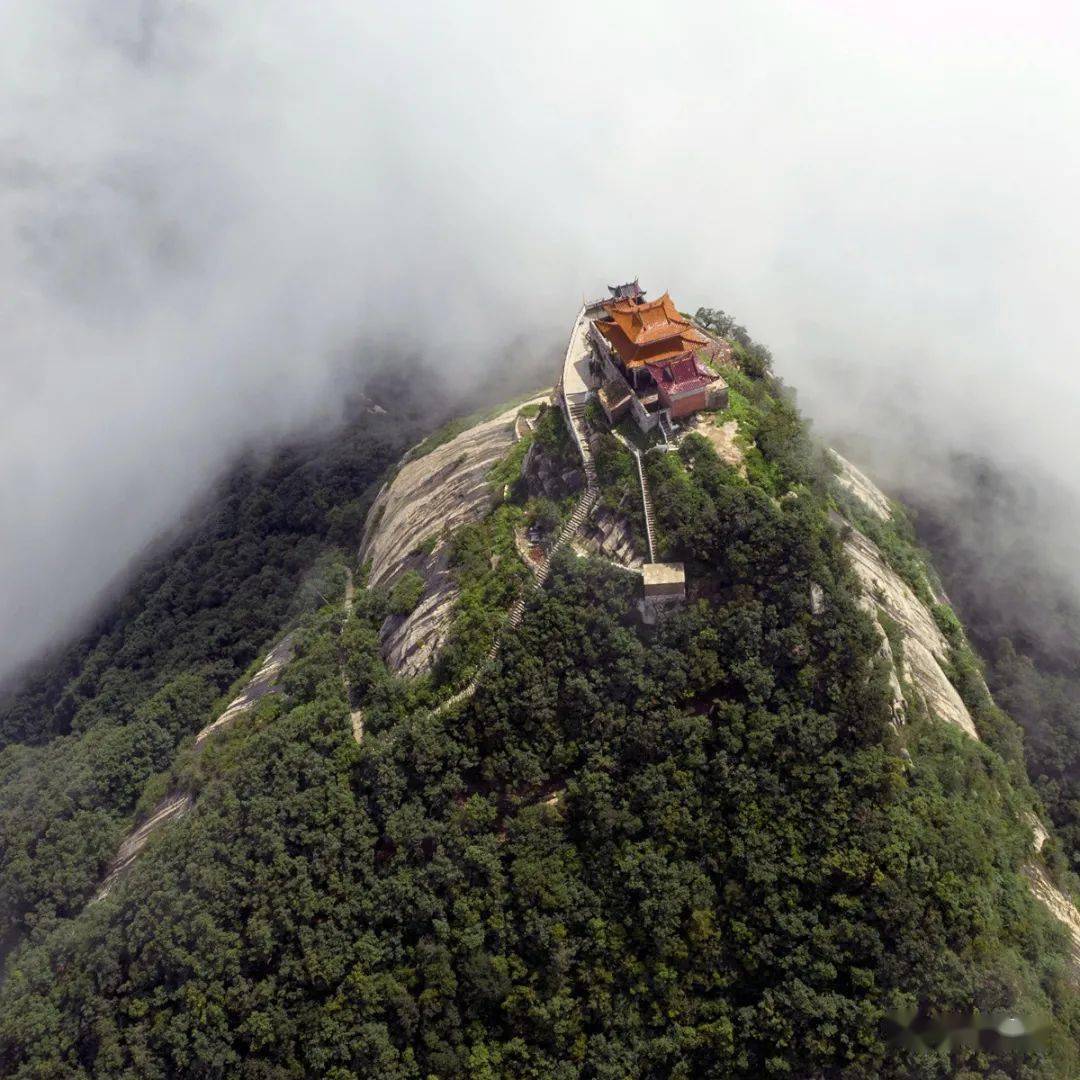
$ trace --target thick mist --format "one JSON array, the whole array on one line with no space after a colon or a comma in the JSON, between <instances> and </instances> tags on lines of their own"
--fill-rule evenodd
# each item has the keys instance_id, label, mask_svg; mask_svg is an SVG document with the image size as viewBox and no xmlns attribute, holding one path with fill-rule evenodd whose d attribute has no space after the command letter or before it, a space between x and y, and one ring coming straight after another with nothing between
<instances>
[{"instance_id":1,"label":"thick mist","mask_svg":"<svg viewBox=\"0 0 1080 1080\"><path fill-rule=\"evenodd\" d=\"M683 307L724 306L774 349L777 368L825 433L859 440L883 481L949 485L941 464L955 447L1049 476L1060 492L1039 541L1049 562L1071 571L1075 497L1080 218L1074 196L1080 159L1074 17L1062 6L908 4L897 13L856 4L410 4L92 0L11 0L0 9L0 277L5 349L0 367L0 677L66 632L138 550L182 511L242 447L314 423L333 424L343 392L387 357L417 350L455 379L482 381L492 365L530 364L558 349L581 298L636 274L654 294L668 286Z\"/></svg>"}]
</instances>

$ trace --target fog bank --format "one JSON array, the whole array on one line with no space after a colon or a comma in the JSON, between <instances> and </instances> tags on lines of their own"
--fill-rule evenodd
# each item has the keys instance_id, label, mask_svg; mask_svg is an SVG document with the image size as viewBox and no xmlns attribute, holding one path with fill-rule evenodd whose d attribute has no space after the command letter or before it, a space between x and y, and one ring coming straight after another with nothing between
<instances>
[{"instance_id":1,"label":"fog bank","mask_svg":"<svg viewBox=\"0 0 1080 1080\"><path fill-rule=\"evenodd\" d=\"M320 5L90 0L54 5L12 0L0 10L0 66L7 76L0 120L0 295L5 333L0 375L0 677L69 628L102 588L248 441L334 417L343 387L387 355L418 349L453 376L481 377L487 365L528 364L558 347L582 298L635 274L654 294L668 287L683 307L723 306L773 348L777 367L825 432L872 437L871 467L887 483L928 467L953 445L1044 473L1075 499L1078 321L1071 317L1080 280L1080 226L1073 196L1079 155L1075 17L1066 5L909 4L897 13L839 1L817 6L772 3L387 5L328 0ZM1045 534L1046 557L1070 567L1073 503Z\"/></svg>"}]
</instances>

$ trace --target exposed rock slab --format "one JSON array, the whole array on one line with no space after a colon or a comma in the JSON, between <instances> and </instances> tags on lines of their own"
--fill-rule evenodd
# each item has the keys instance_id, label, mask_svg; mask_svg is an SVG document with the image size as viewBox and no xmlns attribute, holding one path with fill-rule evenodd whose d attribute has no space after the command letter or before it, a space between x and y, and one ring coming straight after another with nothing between
<instances>
[{"instance_id":1,"label":"exposed rock slab","mask_svg":"<svg viewBox=\"0 0 1080 1080\"><path fill-rule=\"evenodd\" d=\"M579 467L567 468L541 451L539 445L534 443L527 454L523 466L523 473L529 495L535 497L543 496L557 501L581 490L585 483L585 476Z\"/></svg>"},{"instance_id":2,"label":"exposed rock slab","mask_svg":"<svg viewBox=\"0 0 1080 1080\"><path fill-rule=\"evenodd\" d=\"M975 740L979 738L972 718L960 695L944 673L937 659L916 637L905 637L904 646L904 676L919 689L930 712L938 718L957 725Z\"/></svg>"},{"instance_id":3,"label":"exposed rock slab","mask_svg":"<svg viewBox=\"0 0 1080 1080\"><path fill-rule=\"evenodd\" d=\"M845 541L845 548L867 595L879 605L889 616L902 625L905 633L919 640L927 650L944 658L949 652L948 643L930 612L909 586L888 564L878 547L858 530L852 529Z\"/></svg>"},{"instance_id":4,"label":"exposed rock slab","mask_svg":"<svg viewBox=\"0 0 1080 1080\"><path fill-rule=\"evenodd\" d=\"M902 627L903 635L903 674L922 694L930 712L943 720L957 725L973 738L978 738L974 723L964 703L943 670L941 662L949 656L949 645L926 606L891 567L875 544L853 528L845 541L845 547L867 598Z\"/></svg>"},{"instance_id":5,"label":"exposed rock slab","mask_svg":"<svg viewBox=\"0 0 1080 1080\"><path fill-rule=\"evenodd\" d=\"M639 571L647 559L636 548L628 519L623 515L603 507L594 511L581 544L584 552L597 554L624 568Z\"/></svg>"},{"instance_id":6,"label":"exposed rock slab","mask_svg":"<svg viewBox=\"0 0 1080 1080\"><path fill-rule=\"evenodd\" d=\"M1045 869L1036 862L1029 862L1022 868L1029 881L1032 892L1065 927L1071 940L1070 958L1075 965L1080 966L1080 912L1072 900L1067 896L1053 883Z\"/></svg>"},{"instance_id":7,"label":"exposed rock slab","mask_svg":"<svg viewBox=\"0 0 1080 1080\"><path fill-rule=\"evenodd\" d=\"M1033 836L1033 846L1036 853L1040 853L1046 841L1049 837L1049 833L1037 815L1032 811L1028 811L1025 815L1025 819L1031 828Z\"/></svg>"},{"instance_id":8,"label":"exposed rock slab","mask_svg":"<svg viewBox=\"0 0 1080 1080\"><path fill-rule=\"evenodd\" d=\"M888 665L891 700L890 707L891 717L894 725L900 728L906 721L906 705L898 673L900 666L895 656L890 642L879 619L877 606L865 593L860 599L860 606L864 608L873 619L881 640L878 654Z\"/></svg>"},{"instance_id":9,"label":"exposed rock slab","mask_svg":"<svg viewBox=\"0 0 1080 1080\"><path fill-rule=\"evenodd\" d=\"M521 403L488 421L482 422L422 456L405 462L391 482L384 486L368 514L360 560L370 560L369 585L386 588L407 570L416 570L426 579L420 603L409 616L388 619L380 630L383 657L396 674L415 677L429 670L448 632L458 592L447 567L444 537L465 524L481 520L491 508L495 496L487 475L523 433L517 419ZM534 400L546 400L546 394Z\"/></svg>"},{"instance_id":10,"label":"exposed rock slab","mask_svg":"<svg viewBox=\"0 0 1080 1080\"><path fill-rule=\"evenodd\" d=\"M883 520L891 519L892 511L887 496L860 470L835 450L830 451L840 470L836 478L839 484L858 499L868 510Z\"/></svg>"},{"instance_id":11,"label":"exposed rock slab","mask_svg":"<svg viewBox=\"0 0 1080 1080\"><path fill-rule=\"evenodd\" d=\"M415 677L429 670L448 633L458 592L445 564L445 551L438 551L433 560L428 560L416 567L426 580L425 592L415 610L407 617L391 617L384 622L380 634L383 656L388 665L396 674L407 677Z\"/></svg>"},{"instance_id":12,"label":"exposed rock slab","mask_svg":"<svg viewBox=\"0 0 1080 1080\"><path fill-rule=\"evenodd\" d=\"M107 869L105 877L94 898L95 902L107 896L115 882L128 870L153 834L170 821L187 813L194 804L191 796L186 793L170 793L156 805L150 817L125 838Z\"/></svg>"},{"instance_id":13,"label":"exposed rock slab","mask_svg":"<svg viewBox=\"0 0 1080 1080\"><path fill-rule=\"evenodd\" d=\"M515 440L516 407L490 421L479 424L403 466L372 508L371 514L379 516L360 558L371 561L369 581L373 588L388 584L404 569L407 558L427 541L468 522L481 519L493 502L487 476L494 464L507 453Z\"/></svg>"},{"instance_id":14,"label":"exposed rock slab","mask_svg":"<svg viewBox=\"0 0 1080 1080\"><path fill-rule=\"evenodd\" d=\"M944 673L940 661L948 656L948 644L929 611L908 586L887 564L877 546L853 528L844 545L864 589L863 602L872 612L884 640L885 636L877 616L878 607L889 615L903 628L903 674L921 693L930 712L939 718L958 726L973 738L978 738L974 723L959 694ZM1067 930L1071 942L1070 959L1080 969L1080 912L1072 899L1056 886L1041 863L1033 859L1022 867L1032 893ZM876 486L849 462L835 454L842 471L837 480L872 512L886 520L891 514L887 499ZM1048 837L1047 829L1033 812L1026 816L1032 830L1034 852L1039 853ZM891 680L894 720L902 707L902 694L894 670ZM886 639L883 649L892 659L892 651Z\"/></svg>"},{"instance_id":15,"label":"exposed rock slab","mask_svg":"<svg viewBox=\"0 0 1080 1080\"><path fill-rule=\"evenodd\" d=\"M264 697L276 691L276 684L281 672L294 656L294 636L290 633L285 636L267 655L258 671L241 692L228 706L222 714L198 733L195 741L197 746L213 733L230 724L240 715L252 709Z\"/></svg>"}]
</instances>

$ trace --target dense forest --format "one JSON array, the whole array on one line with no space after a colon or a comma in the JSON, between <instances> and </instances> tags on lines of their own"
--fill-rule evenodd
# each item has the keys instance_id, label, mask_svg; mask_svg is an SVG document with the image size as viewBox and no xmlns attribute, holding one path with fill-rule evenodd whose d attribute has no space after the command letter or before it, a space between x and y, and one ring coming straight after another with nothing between
<instances>
[{"instance_id":1,"label":"dense forest","mask_svg":"<svg viewBox=\"0 0 1080 1080\"><path fill-rule=\"evenodd\" d=\"M1012 723L966 683L983 743L913 708L902 731L891 724L886 666L831 514L837 507L831 467L758 345L725 323L738 348L731 403L747 439L746 475L724 463L700 436L647 459L661 550L711 587L703 598L649 627L637 615L637 578L601 560L564 552L471 699L439 709L429 682L396 679L379 657L378 627L419 600L415 575L384 593L367 589L354 550L371 485L402 448L390 433L350 427L334 445L237 477L190 544L148 569L110 621L38 676L3 712L3 911L25 938L9 958L0 992L0 1071L12 1076L478 1077L1061 1077L1080 1074L1080 1023L1064 931L1033 898L1020 869L1032 850L1025 814L1033 805ZM450 667L466 671L491 635L491 613L524 578L505 539L507 520L537 512L504 463L492 473L493 512L451 539L452 566L463 591ZM194 812L159 837L105 900L82 907L121 826L147 807L163 770L198 796ZM297 654L272 695L195 757L182 749L230 687L284 628L296 627ZM1022 1050L888 1037L916 1016L1010 1010L1038 1021L1042 1040ZM553 453L567 444L550 409L535 437ZM892 557L914 575L915 549L897 535ZM611 486L624 471L611 450L601 478ZM354 740L349 710L363 710L363 740ZM346 570L359 582L352 607L343 598Z\"/></svg>"},{"instance_id":2,"label":"dense forest","mask_svg":"<svg viewBox=\"0 0 1080 1080\"><path fill-rule=\"evenodd\" d=\"M171 764L178 747L205 723L287 623L318 603L329 568L328 555L357 534L372 488L418 426L419 416L390 418L366 411L330 443L313 437L239 465L195 517L185 537L152 557L136 574L123 595L80 639L28 677L23 688L0 704L0 940L9 946L26 930L41 932L82 909L134 814L158 790L151 781Z\"/></svg>"}]
</instances>

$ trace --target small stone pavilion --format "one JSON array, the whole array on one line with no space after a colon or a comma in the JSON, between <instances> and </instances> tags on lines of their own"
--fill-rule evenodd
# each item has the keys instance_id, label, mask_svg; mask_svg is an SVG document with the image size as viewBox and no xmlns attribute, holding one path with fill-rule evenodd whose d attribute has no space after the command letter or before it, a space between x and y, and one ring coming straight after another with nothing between
<instances>
[{"instance_id":1,"label":"small stone pavilion","mask_svg":"<svg viewBox=\"0 0 1080 1080\"><path fill-rule=\"evenodd\" d=\"M629 411L643 431L659 426L665 437L671 433L671 424L702 409L727 407L727 386L716 370L726 358L726 345L713 339L679 312L668 293L650 302L636 281L609 287L610 298L585 306L589 337L593 349L595 370L600 379L598 399L610 421L617 422Z\"/></svg>"}]
</instances>

